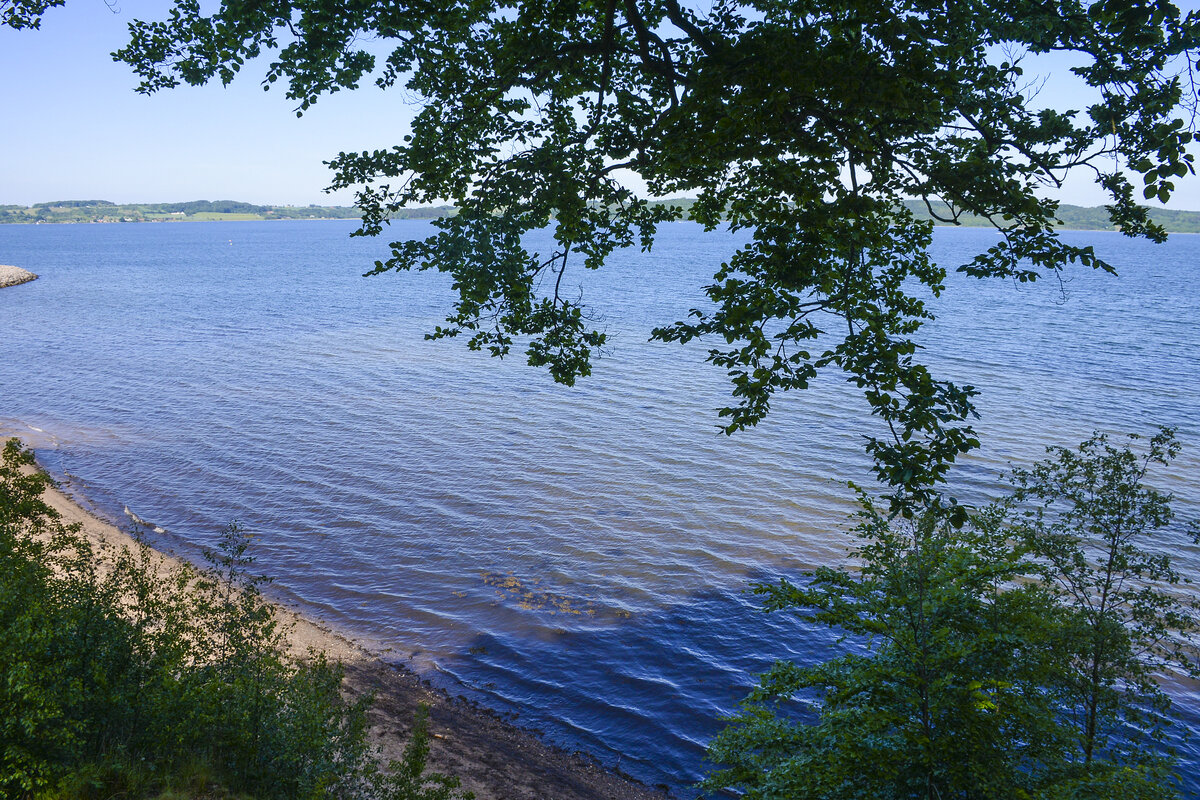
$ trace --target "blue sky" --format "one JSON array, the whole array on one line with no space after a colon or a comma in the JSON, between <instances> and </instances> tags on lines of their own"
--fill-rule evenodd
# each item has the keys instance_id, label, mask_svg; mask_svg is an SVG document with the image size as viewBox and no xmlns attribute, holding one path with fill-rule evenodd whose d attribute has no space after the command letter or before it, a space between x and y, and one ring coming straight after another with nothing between
<instances>
[{"instance_id":1,"label":"blue sky","mask_svg":"<svg viewBox=\"0 0 1200 800\"><path fill-rule=\"evenodd\" d=\"M135 18L160 19L167 3L142 0L122 0L114 13L102 0L70 0L65 7L48 11L39 31L0 30L0 119L0 203L25 205L59 199L103 199L118 202L172 202L199 199L231 199L270 204L351 204L353 193L325 194L331 175L322 163L342 150L374 149L398 143L414 112L397 91L383 92L372 86L327 97L298 119L282 91L263 92L260 85L263 70L253 67L229 86L183 87L146 97L135 92L137 81L128 66L113 62L109 54L127 43L126 23Z\"/></svg>"},{"instance_id":2,"label":"blue sky","mask_svg":"<svg viewBox=\"0 0 1200 800\"><path fill-rule=\"evenodd\" d=\"M147 97L135 93L136 80L127 66L113 62L108 53L125 45L129 20L162 18L167 4L159 0L122 0L111 9L103 0L70 0L64 8L49 10L39 31L0 30L0 109L4 109L0 140L0 204L25 204L66 199L102 199L117 202L170 202L200 199L232 199L265 204L351 204L352 192L325 194L331 175L322 163L340 151L384 148L401 140L416 109L405 101L403 91L380 91L371 85L325 98L298 119L282 91L261 89L262 68L251 64L231 86L184 87ZM1082 174L1058 195L1064 202L1095 206L1105 200ZM1168 207L1200 210L1200 177L1183 180ZM1045 98L1054 102L1055 86L1049 85Z\"/></svg>"}]
</instances>

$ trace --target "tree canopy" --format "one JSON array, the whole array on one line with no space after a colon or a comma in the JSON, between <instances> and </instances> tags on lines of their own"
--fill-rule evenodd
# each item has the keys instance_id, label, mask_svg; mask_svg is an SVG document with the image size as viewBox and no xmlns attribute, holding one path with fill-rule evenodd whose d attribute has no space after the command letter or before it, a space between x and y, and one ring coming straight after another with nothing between
<instances>
[{"instance_id":1,"label":"tree canopy","mask_svg":"<svg viewBox=\"0 0 1200 800\"><path fill-rule=\"evenodd\" d=\"M408 204L452 201L460 211L424 241L399 241L374 271L435 269L452 274L459 297L436 338L466 335L470 347L504 357L515 347L564 384L586 374L605 337L567 271L598 268L616 247L652 245L656 225L684 212L649 204L624 178L633 173L653 196L696 195L689 216L707 226L751 229L753 240L722 265L707 290L711 305L652 331L662 341L708 340L708 360L728 372L735 401L720 411L727 433L756 424L768 413L774 392L806 387L823 368L841 369L890 431L868 442L878 477L891 488L898 509L930 501L950 462L977 444L970 424L974 389L935 378L919 361L913 335L930 316L925 300L942 292L945 268L930 260L931 223L915 220L902 201L919 198L945 222L965 213L987 218L1003 236L959 270L975 276L1032 280L1074 263L1111 270L1089 248L1066 244L1056 236L1055 202L1042 196L1074 170L1088 171L1111 197L1110 216L1128 235L1163 237L1135 195L1166 200L1177 178L1191 174L1192 63L1198 20L1165 0L904 2L721 0L702 10L673 0L442 0L393 3L295 0L224 4L208 15L195 0L177 0L166 20L132 22L130 44L114 56L134 66L147 93L184 83L229 82L252 60L267 55L265 88L282 81L301 114L323 95L373 81L383 89L403 85L420 106L410 133L390 149L335 156L333 188L356 187L365 235L380 233L389 215ZM1038 105L1038 82L1023 66L1043 54L1069 54L1085 108L1048 108ZM530 252L522 234L551 226L552 252Z\"/></svg>"}]
</instances>

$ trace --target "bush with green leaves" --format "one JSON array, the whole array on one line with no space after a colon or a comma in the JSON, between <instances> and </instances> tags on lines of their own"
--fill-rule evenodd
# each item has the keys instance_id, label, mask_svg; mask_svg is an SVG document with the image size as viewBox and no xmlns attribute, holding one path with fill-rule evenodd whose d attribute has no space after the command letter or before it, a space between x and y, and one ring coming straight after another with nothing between
<instances>
[{"instance_id":1,"label":"bush with green leaves","mask_svg":"<svg viewBox=\"0 0 1200 800\"><path fill-rule=\"evenodd\" d=\"M1168 765L1155 755L1170 725L1170 701L1157 680L1166 671L1200 677L1196 643L1200 628L1199 607L1184 578L1172 564L1171 553L1182 537L1170 535L1175 519L1170 496L1145 484L1152 466L1168 466L1181 449L1173 430L1164 428L1138 448L1140 437L1132 436L1128 445L1115 448L1104 434L1094 436L1075 449L1051 448L1049 459L1012 473L1013 493L1006 505L1014 541L1036 558L1036 578L1053 594L1065 617L1055 631L1054 650L1068 655L1059 673L1060 708L1077 744L1072 758L1089 781L1110 771L1113 764L1161 771ZM1200 521L1176 527L1200 542Z\"/></svg>"},{"instance_id":2,"label":"bush with green leaves","mask_svg":"<svg viewBox=\"0 0 1200 800\"><path fill-rule=\"evenodd\" d=\"M366 738L366 699L350 703L342 695L342 670L319 653L300 661L286 655L285 634L260 589L265 579L252 573L246 532L231 524L203 571L185 564L169 566L143 543L131 548L94 545L41 499L50 480L14 438L5 444L0 469L0 709L0 796L22 798L152 797L178 787L264 798L360 798L372 800L458 800L458 780L425 771L428 749L427 718L419 714L403 760L382 771Z\"/></svg>"},{"instance_id":3,"label":"bush with green leaves","mask_svg":"<svg viewBox=\"0 0 1200 800\"><path fill-rule=\"evenodd\" d=\"M711 744L709 758L721 767L704 783L708 790L737 789L750 798L870 798L1178 798L1174 756L1163 740L1170 724L1170 701L1154 678L1170 667L1196 676L1198 619L1165 550L1163 537L1172 521L1169 496L1144 485L1150 464L1166 464L1179 451L1172 432L1164 429L1141 454L1096 436L1074 450L1052 448L1050 459L1014 474L1012 495L976 513L959 527L939 505L912 520L888 515L863 494L856 554L860 567L817 568L802 587L788 581L755 587L769 611L792 610L807 621L835 628L851 641L841 655L810 667L782 661L766 674L728 726Z\"/></svg>"}]
</instances>

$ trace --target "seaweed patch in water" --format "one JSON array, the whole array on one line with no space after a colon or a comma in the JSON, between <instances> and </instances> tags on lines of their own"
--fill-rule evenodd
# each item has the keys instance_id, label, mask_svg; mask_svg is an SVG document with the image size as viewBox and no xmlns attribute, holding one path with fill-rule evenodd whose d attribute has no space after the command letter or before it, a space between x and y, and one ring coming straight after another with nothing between
<instances>
[{"instance_id":1,"label":"seaweed patch in water","mask_svg":"<svg viewBox=\"0 0 1200 800\"><path fill-rule=\"evenodd\" d=\"M596 604L590 601L574 599L563 594L536 588L541 579L534 579L528 584L523 582L512 573L493 573L480 573L484 584L495 587L500 598L508 600L516 600L518 607L527 610L546 610L552 615L560 613L564 614L594 616L601 610Z\"/></svg>"}]
</instances>

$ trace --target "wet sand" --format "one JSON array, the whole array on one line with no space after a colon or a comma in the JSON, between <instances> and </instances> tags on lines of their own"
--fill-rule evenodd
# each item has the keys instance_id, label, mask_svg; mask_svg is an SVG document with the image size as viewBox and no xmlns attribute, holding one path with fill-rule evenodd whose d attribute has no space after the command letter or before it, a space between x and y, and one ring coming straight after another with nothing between
<instances>
[{"instance_id":1,"label":"wet sand","mask_svg":"<svg viewBox=\"0 0 1200 800\"><path fill-rule=\"evenodd\" d=\"M667 796L661 788L654 790L603 767L584 755L565 752L545 744L536 735L513 726L481 708L433 688L411 671L386 663L377 654L290 609L277 606L280 619L290 627L289 642L293 652L301 656L315 648L344 664L346 676L345 686L351 697L374 692L375 700L370 715L371 737L386 759L400 758L418 704L429 705L431 741L430 769L457 776L479 800L661 800ZM51 488L44 498L69 523L79 522L90 541L131 548L135 540L119 528L91 514L58 489ZM164 570L177 559L163 554Z\"/></svg>"}]
</instances>

